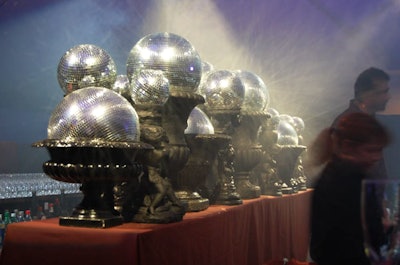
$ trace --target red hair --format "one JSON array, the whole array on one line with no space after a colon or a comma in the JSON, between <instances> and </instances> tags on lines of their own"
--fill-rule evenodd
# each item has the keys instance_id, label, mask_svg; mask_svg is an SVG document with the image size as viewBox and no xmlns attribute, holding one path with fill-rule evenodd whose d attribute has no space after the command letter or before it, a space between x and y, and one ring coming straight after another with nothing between
<instances>
[{"instance_id":1,"label":"red hair","mask_svg":"<svg viewBox=\"0 0 400 265\"><path fill-rule=\"evenodd\" d=\"M320 133L308 148L308 156L307 160L309 166L319 166L329 161L332 157L334 153L333 146L334 142L333 138L335 137L338 142L348 140L360 145L371 143L381 144L383 147L390 143L390 138L388 133L382 124L374 117L368 114L360 112L355 112L343 116L339 119L335 128L327 128L321 131Z\"/></svg>"}]
</instances>

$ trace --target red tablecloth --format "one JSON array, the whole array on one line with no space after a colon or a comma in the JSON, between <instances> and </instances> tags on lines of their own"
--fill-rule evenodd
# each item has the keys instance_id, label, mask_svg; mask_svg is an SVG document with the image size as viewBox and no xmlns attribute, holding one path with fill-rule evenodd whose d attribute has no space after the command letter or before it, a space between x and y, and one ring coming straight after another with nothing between
<instances>
[{"instance_id":1,"label":"red tablecloth","mask_svg":"<svg viewBox=\"0 0 400 265\"><path fill-rule=\"evenodd\" d=\"M21 264L72 264L76 265L81 264L87 265L114 264L164 265L168 264L179 265L191 265L195 264L204 265L253 265L262 264L270 260L286 258L304 261L307 256L309 228L310 201L312 192L309 190L301 193L279 197L262 196L256 199L246 200L242 205L232 206L210 206L206 211L186 213L182 222L166 224L149 224L129 223L106 229L68 227L58 226L58 218L39 221L12 224L8 227L2 253L0 257L0 265Z\"/></svg>"}]
</instances>

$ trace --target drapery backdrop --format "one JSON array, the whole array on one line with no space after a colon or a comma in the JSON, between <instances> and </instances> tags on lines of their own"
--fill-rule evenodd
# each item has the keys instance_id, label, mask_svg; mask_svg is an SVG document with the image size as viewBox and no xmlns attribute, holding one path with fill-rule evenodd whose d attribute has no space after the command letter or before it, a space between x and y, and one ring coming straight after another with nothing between
<instances>
[{"instance_id":1,"label":"drapery backdrop","mask_svg":"<svg viewBox=\"0 0 400 265\"><path fill-rule=\"evenodd\" d=\"M47 159L47 151L30 147L31 143L47 137L46 128L51 112L64 96L57 82L57 65L63 53L73 46L86 43L96 45L108 51L116 63L118 74L126 74L126 61L129 51L140 38L151 33L167 31L181 35L193 44L202 58L218 69L247 70L259 75L267 85L271 97L270 107L277 109L280 113L302 117L306 123L305 140L309 141L322 128L330 124L333 117L346 107L353 94L353 83L359 72L370 66L380 67L392 75L392 99L385 113L400 114L399 98L400 60L399 46L400 0L337 0L333 1L313 0L270 0L266 1L232 0L90 0L86 1L72 0L65 1L0 0L0 150L0 173L27 172L40 172L42 162Z\"/></svg>"}]
</instances>

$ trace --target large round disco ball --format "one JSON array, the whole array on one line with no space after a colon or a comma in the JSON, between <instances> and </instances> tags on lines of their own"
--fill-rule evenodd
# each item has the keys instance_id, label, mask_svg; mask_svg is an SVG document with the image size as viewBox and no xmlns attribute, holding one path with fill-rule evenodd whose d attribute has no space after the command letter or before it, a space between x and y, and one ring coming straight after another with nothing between
<instances>
[{"instance_id":1,"label":"large round disco ball","mask_svg":"<svg viewBox=\"0 0 400 265\"><path fill-rule=\"evenodd\" d=\"M188 118L187 123L188 125L184 132L186 134L214 134L214 128L209 118L200 108L196 107L191 111L191 112Z\"/></svg>"},{"instance_id":2,"label":"large round disco ball","mask_svg":"<svg viewBox=\"0 0 400 265\"><path fill-rule=\"evenodd\" d=\"M181 36L171 33L158 33L148 35L139 40L133 47L128 55L127 64L127 74L130 79L135 72L145 69L158 70L162 70L169 82L171 91L178 90L188 92L193 92L198 86L201 80L202 68L202 62L199 55L191 43Z\"/></svg>"},{"instance_id":3,"label":"large round disco ball","mask_svg":"<svg viewBox=\"0 0 400 265\"><path fill-rule=\"evenodd\" d=\"M245 89L243 84L238 76L234 72L227 70L216 70L209 73L199 89L201 95L205 96L205 104L209 109L214 110L239 110L243 103L244 99Z\"/></svg>"},{"instance_id":4,"label":"large round disco ball","mask_svg":"<svg viewBox=\"0 0 400 265\"><path fill-rule=\"evenodd\" d=\"M168 80L165 76L161 70L154 70L144 69L132 75L131 83L132 95L132 100L137 104L154 104L161 105L165 103L168 99L169 95L169 84Z\"/></svg>"},{"instance_id":5,"label":"large round disco ball","mask_svg":"<svg viewBox=\"0 0 400 265\"><path fill-rule=\"evenodd\" d=\"M129 100L131 98L131 94L130 83L128 77L125 75L118 75L116 78L116 80L112 86L111 89L124 97Z\"/></svg>"},{"instance_id":6,"label":"large round disco ball","mask_svg":"<svg viewBox=\"0 0 400 265\"><path fill-rule=\"evenodd\" d=\"M115 63L109 54L103 49L91 44L82 44L73 47L66 52L59 61L57 72L58 81L63 91L67 94L81 88L93 86L111 88L115 81L117 76Z\"/></svg>"},{"instance_id":7,"label":"large round disco ball","mask_svg":"<svg viewBox=\"0 0 400 265\"><path fill-rule=\"evenodd\" d=\"M277 133L278 135L277 140L277 144L284 146L293 145L298 145L298 136L295 129L294 128L289 122L285 120L281 120L278 125L277 128Z\"/></svg>"},{"instance_id":8,"label":"large round disco ball","mask_svg":"<svg viewBox=\"0 0 400 265\"><path fill-rule=\"evenodd\" d=\"M73 142L81 140L96 140L118 142L139 141L140 135L139 118L133 106L123 97L110 89L99 87L89 87L77 90L65 96L52 113L49 120L47 132L48 134L48 139L54 139Z\"/></svg>"},{"instance_id":9,"label":"large round disco ball","mask_svg":"<svg viewBox=\"0 0 400 265\"><path fill-rule=\"evenodd\" d=\"M269 104L269 93L266 86L264 82L260 77L253 73L248 71L239 70L235 72L241 80L244 86L245 90L244 101L241 108L242 111L253 112L260 112L267 108Z\"/></svg>"}]
</instances>

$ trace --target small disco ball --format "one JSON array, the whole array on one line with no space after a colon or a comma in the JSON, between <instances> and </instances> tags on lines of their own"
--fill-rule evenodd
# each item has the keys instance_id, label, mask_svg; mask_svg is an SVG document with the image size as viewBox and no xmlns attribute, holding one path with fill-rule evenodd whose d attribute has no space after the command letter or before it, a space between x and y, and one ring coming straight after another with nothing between
<instances>
[{"instance_id":1,"label":"small disco ball","mask_svg":"<svg viewBox=\"0 0 400 265\"><path fill-rule=\"evenodd\" d=\"M234 72L227 70L216 70L207 75L205 80L199 89L201 95L205 96L205 104L209 109L214 110L236 110L240 109L243 103L245 90L244 86L240 79Z\"/></svg>"},{"instance_id":2,"label":"small disco ball","mask_svg":"<svg viewBox=\"0 0 400 265\"><path fill-rule=\"evenodd\" d=\"M302 118L296 116L292 118L293 120L294 127L298 135L300 135L303 131L305 128L305 124Z\"/></svg>"},{"instance_id":3,"label":"small disco ball","mask_svg":"<svg viewBox=\"0 0 400 265\"><path fill-rule=\"evenodd\" d=\"M127 64L127 74L129 78L136 72L144 69L157 70L161 70L169 82L171 92L175 90L189 92L194 92L197 88L200 82L202 73L202 62L199 55L192 45L192 44L182 37L171 33L158 33L148 35L139 40L133 47L128 55Z\"/></svg>"},{"instance_id":4,"label":"small disco ball","mask_svg":"<svg viewBox=\"0 0 400 265\"><path fill-rule=\"evenodd\" d=\"M207 74L212 71L214 70L214 66L210 63L206 61L202 61L202 75Z\"/></svg>"},{"instance_id":5,"label":"small disco ball","mask_svg":"<svg viewBox=\"0 0 400 265\"><path fill-rule=\"evenodd\" d=\"M188 118L187 123L188 125L184 132L186 134L214 134L214 128L209 118L200 108L196 107L191 111L191 112Z\"/></svg>"},{"instance_id":6,"label":"small disco ball","mask_svg":"<svg viewBox=\"0 0 400 265\"><path fill-rule=\"evenodd\" d=\"M294 121L292 116L287 114L280 114L278 117L280 121L285 121L289 123L294 129Z\"/></svg>"},{"instance_id":7,"label":"small disco ball","mask_svg":"<svg viewBox=\"0 0 400 265\"><path fill-rule=\"evenodd\" d=\"M168 99L169 95L169 84L168 80L165 76L161 70L152 70L144 69L134 74L131 79L132 99L136 104L154 104L161 105L165 103Z\"/></svg>"},{"instance_id":8,"label":"small disco ball","mask_svg":"<svg viewBox=\"0 0 400 265\"><path fill-rule=\"evenodd\" d=\"M266 108L268 107L269 103L269 93L265 84L261 78L252 72L240 70L235 72L241 80L244 86L245 90L244 101L241 108L242 111L258 112L262 112Z\"/></svg>"},{"instance_id":9,"label":"small disco ball","mask_svg":"<svg viewBox=\"0 0 400 265\"><path fill-rule=\"evenodd\" d=\"M202 87L202 83L204 83L209 73L212 73L210 72L214 71L214 66L208 62L204 61L202 61L202 74L200 83L196 90L196 94L197 93L201 94L200 87ZM203 97L206 95L202 95Z\"/></svg>"},{"instance_id":10,"label":"small disco ball","mask_svg":"<svg viewBox=\"0 0 400 265\"><path fill-rule=\"evenodd\" d=\"M48 139L52 139L69 141L86 140L97 140L117 142L122 142L133 141L138 142L140 138L139 118L133 106L123 97L110 89L101 87L89 87L74 91L64 97L52 113L47 127Z\"/></svg>"},{"instance_id":11,"label":"small disco ball","mask_svg":"<svg viewBox=\"0 0 400 265\"><path fill-rule=\"evenodd\" d=\"M129 99L131 98L131 94L130 83L128 77L125 75L118 75L116 78L116 80L110 89L121 95L127 99Z\"/></svg>"},{"instance_id":12,"label":"small disco ball","mask_svg":"<svg viewBox=\"0 0 400 265\"><path fill-rule=\"evenodd\" d=\"M278 135L277 140L277 144L284 146L293 145L298 145L298 136L295 129L294 128L289 122L281 119L277 127L277 133Z\"/></svg>"},{"instance_id":13,"label":"small disco ball","mask_svg":"<svg viewBox=\"0 0 400 265\"><path fill-rule=\"evenodd\" d=\"M57 70L57 75L58 81L63 91L67 94L81 88L93 86L111 88L115 81L117 76L115 63L109 54L103 49L91 44L82 44L73 47L64 54L60 60Z\"/></svg>"},{"instance_id":14,"label":"small disco ball","mask_svg":"<svg viewBox=\"0 0 400 265\"><path fill-rule=\"evenodd\" d=\"M270 114L271 117L279 116L280 115L278 111L276 109L272 108L267 108L266 111L267 114Z\"/></svg>"}]
</instances>

